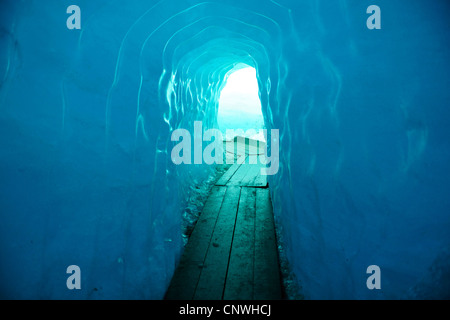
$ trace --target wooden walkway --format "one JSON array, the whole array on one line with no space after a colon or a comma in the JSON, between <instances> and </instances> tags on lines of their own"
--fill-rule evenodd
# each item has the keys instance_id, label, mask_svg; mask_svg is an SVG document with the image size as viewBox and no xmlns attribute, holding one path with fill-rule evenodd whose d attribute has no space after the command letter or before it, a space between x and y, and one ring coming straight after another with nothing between
<instances>
[{"instance_id":1,"label":"wooden walkway","mask_svg":"<svg viewBox=\"0 0 450 320\"><path fill-rule=\"evenodd\" d=\"M280 276L272 207L266 177L260 174L261 164L249 164L251 156L246 155L244 163L239 162L231 166L216 183L212 190L187 244L164 299L181 300L271 300L281 299Z\"/></svg>"}]
</instances>

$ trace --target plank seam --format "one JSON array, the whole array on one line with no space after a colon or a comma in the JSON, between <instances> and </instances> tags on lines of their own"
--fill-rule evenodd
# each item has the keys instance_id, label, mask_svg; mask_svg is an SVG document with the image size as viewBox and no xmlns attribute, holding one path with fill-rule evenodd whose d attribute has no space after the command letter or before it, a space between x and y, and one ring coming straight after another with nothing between
<instances>
[{"instance_id":1,"label":"plank seam","mask_svg":"<svg viewBox=\"0 0 450 320\"><path fill-rule=\"evenodd\" d=\"M229 268L231 256L231 252L232 250L235 232L237 221L239 211L241 195L242 193L242 187L239 187L240 189L238 200L238 203L236 209L235 221L234 223L232 237L228 258L227 267L225 275L223 290L222 295L222 300L224 300L225 291L227 282Z\"/></svg>"},{"instance_id":2,"label":"plank seam","mask_svg":"<svg viewBox=\"0 0 450 320\"><path fill-rule=\"evenodd\" d=\"M252 268L253 266L252 283L252 298L254 301L255 297L255 264L256 244L256 227L257 219L256 214L257 214L256 210L257 198L257 193L256 188L252 188L255 189L254 205L254 209L253 228L253 261Z\"/></svg>"},{"instance_id":3,"label":"plank seam","mask_svg":"<svg viewBox=\"0 0 450 320\"><path fill-rule=\"evenodd\" d=\"M214 227L212 229L211 235L209 240L209 244L207 249L203 258L203 264L205 263L212 240L214 233L215 227L216 229L217 221L219 220L219 216L223 206L225 200L226 194L227 196L228 187L225 186L226 189L224 194L222 198L221 204L219 209L214 223ZM199 274L198 278L196 282L195 289L193 290L193 294L192 299L194 299L201 276L203 272L203 269L202 269Z\"/></svg>"}]
</instances>

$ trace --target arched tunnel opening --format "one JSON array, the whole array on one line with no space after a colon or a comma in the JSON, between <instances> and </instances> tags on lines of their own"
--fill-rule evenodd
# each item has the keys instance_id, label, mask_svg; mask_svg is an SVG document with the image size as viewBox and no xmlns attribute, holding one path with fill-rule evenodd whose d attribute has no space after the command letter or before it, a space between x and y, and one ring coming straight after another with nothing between
<instances>
[{"instance_id":1,"label":"arched tunnel opening","mask_svg":"<svg viewBox=\"0 0 450 320\"><path fill-rule=\"evenodd\" d=\"M241 129L245 132L252 129L257 133L252 135L250 131L247 137L264 141L264 136L261 130L265 128L263 115L261 109L261 102L259 98L259 90L255 68L244 64L235 67L235 70L231 72L227 78L225 87L221 91L219 101L219 105L217 118L219 130L221 131L224 138L228 140L233 139L234 135L226 136L227 130L233 134L233 130Z\"/></svg>"},{"instance_id":2,"label":"arched tunnel opening","mask_svg":"<svg viewBox=\"0 0 450 320\"><path fill-rule=\"evenodd\" d=\"M449 46L448 20L443 15L449 7L445 1L381 2L381 29L370 28L370 19L379 19L361 1L227 0L94 1L80 0L70 9L62 1L24 2L5 0L0 3L0 229L0 299L163 299L180 265L199 224L213 227L194 247L204 250L191 258L190 270L198 275L193 285L207 295L211 281L206 271L224 268L213 255L222 251L237 254L228 256L223 284L232 278L241 283L250 270L265 275L253 277L271 282L265 264L242 258L270 252L285 258L278 268L292 271L284 278L296 286L295 298L326 299L448 298L450 202L445 191L450 189L448 129ZM277 171L261 178L259 167L251 167L251 143L244 142L243 163L208 164L218 151L212 129L266 128L265 140L266 162L277 154ZM257 83L258 112L248 114L238 107L226 115L227 81L247 69ZM382 289L369 288L367 270L381 270ZM66 270L81 270L81 289L71 285ZM271 237L278 241L275 250L260 249L272 245L261 238L272 222ZM225 286L216 298L237 297L243 292ZM242 296L254 298L269 290L261 284ZM218 212L217 217L203 216L203 212ZM416 36L405 37L405 26ZM245 260L248 267L235 267Z\"/></svg>"}]
</instances>

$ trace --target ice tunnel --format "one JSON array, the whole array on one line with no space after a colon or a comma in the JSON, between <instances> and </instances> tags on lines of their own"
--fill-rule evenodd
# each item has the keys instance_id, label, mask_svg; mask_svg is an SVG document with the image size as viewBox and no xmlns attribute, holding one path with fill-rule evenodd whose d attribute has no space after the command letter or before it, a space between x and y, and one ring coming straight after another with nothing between
<instances>
[{"instance_id":1,"label":"ice tunnel","mask_svg":"<svg viewBox=\"0 0 450 320\"><path fill-rule=\"evenodd\" d=\"M0 297L6 299L162 299L182 253L181 216L193 180L205 179L215 168L204 164L177 166L170 159L172 131L181 128L192 131L194 121L202 121L203 130L217 127L220 94L231 71L242 63L255 69L265 127L280 130L279 172L268 179L276 221L290 265L306 299L417 299L449 298L450 278L450 161L450 90L450 38L447 1L275 0L211 0L207 1L157 0L73 0L25 1L5 0L0 3ZM374 3L381 8L381 29L367 28L367 8ZM67 267L76 264L81 269L81 290L69 290ZM366 284L370 265L378 265L381 271L381 289L370 290ZM69 5L77 5L80 10L80 29L68 29Z\"/></svg>"}]
</instances>

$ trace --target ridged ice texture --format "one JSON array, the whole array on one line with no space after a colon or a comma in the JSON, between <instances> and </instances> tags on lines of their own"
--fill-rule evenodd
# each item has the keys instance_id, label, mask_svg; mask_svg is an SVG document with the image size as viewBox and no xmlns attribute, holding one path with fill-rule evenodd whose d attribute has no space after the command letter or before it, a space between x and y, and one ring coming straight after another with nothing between
<instances>
[{"instance_id":1,"label":"ridged ice texture","mask_svg":"<svg viewBox=\"0 0 450 320\"><path fill-rule=\"evenodd\" d=\"M269 180L277 223L282 230L287 256L307 298L401 298L448 297L450 256L449 149L449 60L448 5L443 1L373 1L382 8L382 29L369 31L365 26L367 3L355 0L327 1L184 1L168 0L158 1L75 1L82 11L82 30L70 32L65 25L67 1L9 1L0 4L0 114L1 238L0 269L1 297L15 298L145 298L162 299L182 249L180 218L192 180L206 178L212 168L200 165L176 167L170 160L170 133L177 128L192 129L194 120L201 120L205 129L217 126L218 97L229 73L241 62L256 68L266 127L280 129L280 171ZM66 268L73 263L82 269L82 291L71 291L66 288ZM382 290L368 290L366 268L373 263L380 266L382 273Z\"/></svg>"}]
</instances>

